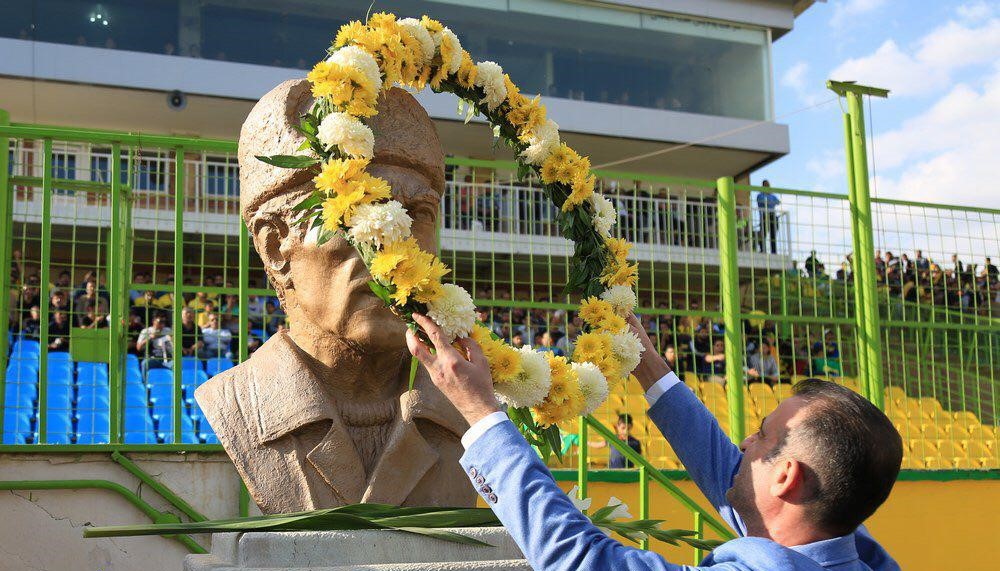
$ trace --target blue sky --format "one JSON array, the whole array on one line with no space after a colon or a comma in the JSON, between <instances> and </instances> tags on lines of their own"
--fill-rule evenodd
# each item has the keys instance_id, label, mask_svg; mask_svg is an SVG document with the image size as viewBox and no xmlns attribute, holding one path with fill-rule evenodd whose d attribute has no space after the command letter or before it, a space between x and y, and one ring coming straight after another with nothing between
<instances>
[{"instance_id":1,"label":"blue sky","mask_svg":"<svg viewBox=\"0 0 1000 571\"><path fill-rule=\"evenodd\" d=\"M775 186L845 192L842 117L836 100L784 118L787 114L834 97L824 86L826 78L858 81L892 90L889 100L872 100L876 188L878 196L994 207L1000 207L1000 191L997 184L1000 159L1000 3L981 0L958 2L921 0L833 0L816 4L796 20L795 29L773 45L773 59L776 119L790 126L792 153L755 174L753 184L767 177Z\"/></svg>"}]
</instances>

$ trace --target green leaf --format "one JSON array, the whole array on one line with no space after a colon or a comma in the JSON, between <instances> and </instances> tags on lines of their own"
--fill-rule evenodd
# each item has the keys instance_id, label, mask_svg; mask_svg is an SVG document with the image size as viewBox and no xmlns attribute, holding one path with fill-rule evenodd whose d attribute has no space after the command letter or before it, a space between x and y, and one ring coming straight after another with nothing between
<instances>
[{"instance_id":1,"label":"green leaf","mask_svg":"<svg viewBox=\"0 0 1000 571\"><path fill-rule=\"evenodd\" d=\"M493 545L477 539L448 530L430 528L408 527L397 527L396 530L412 533L450 542L489 547Z\"/></svg>"},{"instance_id":2,"label":"green leaf","mask_svg":"<svg viewBox=\"0 0 1000 571\"><path fill-rule=\"evenodd\" d=\"M256 158L261 161L276 167L294 169L301 169L310 167L319 163L320 159L314 157L302 155L281 155L265 156L257 155Z\"/></svg>"},{"instance_id":3,"label":"green leaf","mask_svg":"<svg viewBox=\"0 0 1000 571\"><path fill-rule=\"evenodd\" d=\"M374 280L370 280L368 283L369 287L376 296L388 305L392 305L391 293L387 287Z\"/></svg>"},{"instance_id":4,"label":"green leaf","mask_svg":"<svg viewBox=\"0 0 1000 571\"><path fill-rule=\"evenodd\" d=\"M292 207L292 211L308 210L318 206L323 203L324 197L319 193L313 193Z\"/></svg>"}]
</instances>

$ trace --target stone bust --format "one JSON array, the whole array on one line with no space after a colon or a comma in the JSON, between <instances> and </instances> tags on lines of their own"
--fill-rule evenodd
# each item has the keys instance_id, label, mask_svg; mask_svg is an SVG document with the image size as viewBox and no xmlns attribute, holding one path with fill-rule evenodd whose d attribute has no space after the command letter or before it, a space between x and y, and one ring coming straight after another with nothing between
<instances>
[{"instance_id":1,"label":"stone bust","mask_svg":"<svg viewBox=\"0 0 1000 571\"><path fill-rule=\"evenodd\" d=\"M239 144L241 214L292 327L267 340L247 361L217 376L197 389L195 398L242 477L253 499L264 513L281 513L333 507L360 502L434 506L474 506L476 496L457 460L462 452L460 437L468 427L456 410L434 387L423 368L418 369L413 389L407 391L411 359L405 344L405 327L368 288L369 272L351 245L339 235L321 246L305 228L294 223L298 213L291 208L314 190L311 171L274 168L256 159L255 155L296 154L303 137L293 128L312 103L309 84L304 80L289 80L274 88L254 106L242 128ZM435 228L444 186L443 150L431 119L411 95L395 87L382 96L376 116L367 121L375 134L375 153L368 172L387 180L413 219L412 233L425 250L436 251Z\"/></svg>"}]
</instances>

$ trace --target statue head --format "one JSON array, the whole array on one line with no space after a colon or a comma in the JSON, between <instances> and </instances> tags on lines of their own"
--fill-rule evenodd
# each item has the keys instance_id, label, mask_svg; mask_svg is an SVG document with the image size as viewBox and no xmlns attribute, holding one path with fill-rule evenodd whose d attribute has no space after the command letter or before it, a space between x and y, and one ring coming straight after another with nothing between
<instances>
[{"instance_id":1,"label":"statue head","mask_svg":"<svg viewBox=\"0 0 1000 571\"><path fill-rule=\"evenodd\" d=\"M307 327L313 335L328 335L365 350L405 350L404 326L369 289L367 268L350 243L339 235L319 246L315 234L294 221L300 214L292 208L314 190L312 171L275 168L254 158L258 155L296 154L304 138L294 127L313 102L308 81L291 79L274 88L254 106L243 126L239 140L240 190L240 212L294 331L298 327ZM390 182L394 198L403 204L413 219L412 234L426 251L436 251L436 221L444 188L443 150L431 119L417 101L407 92L394 87L381 97L377 115L366 121L375 134L374 156L367 171Z\"/></svg>"}]
</instances>

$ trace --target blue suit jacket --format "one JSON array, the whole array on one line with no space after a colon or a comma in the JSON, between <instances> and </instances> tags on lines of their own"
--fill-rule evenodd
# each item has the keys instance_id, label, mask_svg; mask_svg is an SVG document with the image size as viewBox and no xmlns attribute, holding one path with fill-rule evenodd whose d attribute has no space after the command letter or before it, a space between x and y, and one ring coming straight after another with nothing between
<instances>
[{"instance_id":1,"label":"blue suit jacket","mask_svg":"<svg viewBox=\"0 0 1000 571\"><path fill-rule=\"evenodd\" d=\"M510 421L492 426L466 450L461 462L471 480L520 547L531 566L540 571L573 571L582 569L643 571L656 570L672 571L697 569L774 571L778 570L885 571L899 570L899 566L863 527L850 535L789 548L763 538L745 537L745 526L725 497L743 455L721 430L714 418L686 386L679 383L660 396L648 414L663 433L701 490L740 537L717 548L696 567L671 564L655 553L625 546L607 536L593 525L557 486L548 470Z\"/></svg>"}]
</instances>

